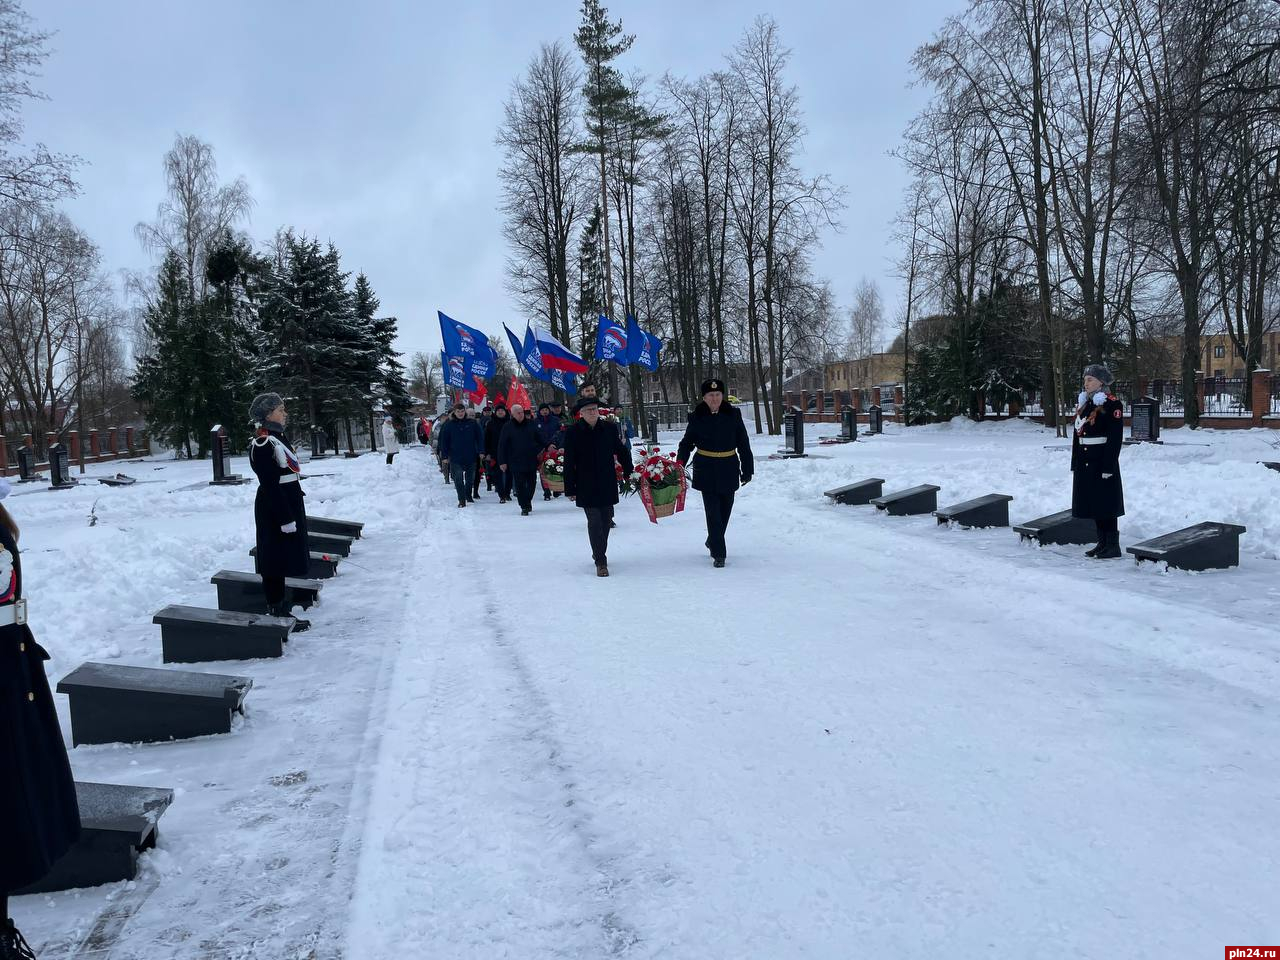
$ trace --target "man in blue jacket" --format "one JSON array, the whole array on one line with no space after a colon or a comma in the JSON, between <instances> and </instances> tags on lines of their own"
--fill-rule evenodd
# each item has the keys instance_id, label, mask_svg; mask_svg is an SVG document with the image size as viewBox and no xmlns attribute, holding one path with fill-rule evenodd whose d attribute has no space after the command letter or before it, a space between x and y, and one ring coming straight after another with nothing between
<instances>
[{"instance_id":1,"label":"man in blue jacket","mask_svg":"<svg viewBox=\"0 0 1280 960\"><path fill-rule=\"evenodd\" d=\"M473 490L478 461L484 450L484 437L478 420L467 418L465 406L461 403L457 403L440 433L439 450L442 463L448 467L457 492L459 509L465 507L468 502L474 502Z\"/></svg>"}]
</instances>

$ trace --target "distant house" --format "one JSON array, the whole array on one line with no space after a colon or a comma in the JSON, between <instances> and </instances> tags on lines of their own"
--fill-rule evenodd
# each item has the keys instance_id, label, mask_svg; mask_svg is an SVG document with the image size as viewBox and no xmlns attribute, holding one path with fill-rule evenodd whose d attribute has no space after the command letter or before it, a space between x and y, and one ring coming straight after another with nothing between
<instances>
[{"instance_id":1,"label":"distant house","mask_svg":"<svg viewBox=\"0 0 1280 960\"><path fill-rule=\"evenodd\" d=\"M820 390L824 389L824 372L822 368L810 366L798 369L788 367L784 372L785 374L782 385L783 393L800 393L804 392L815 393Z\"/></svg>"}]
</instances>

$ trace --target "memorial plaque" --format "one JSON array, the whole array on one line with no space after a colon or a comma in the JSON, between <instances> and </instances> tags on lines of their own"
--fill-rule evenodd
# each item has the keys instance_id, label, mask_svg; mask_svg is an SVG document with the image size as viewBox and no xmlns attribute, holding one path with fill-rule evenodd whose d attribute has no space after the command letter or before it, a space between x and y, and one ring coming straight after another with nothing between
<instances>
[{"instance_id":1,"label":"memorial plaque","mask_svg":"<svg viewBox=\"0 0 1280 960\"><path fill-rule=\"evenodd\" d=\"M868 412L869 420L868 433L873 434L882 434L883 430L882 423L882 408L877 404L870 406Z\"/></svg>"},{"instance_id":2,"label":"memorial plaque","mask_svg":"<svg viewBox=\"0 0 1280 960\"><path fill-rule=\"evenodd\" d=\"M1159 401L1151 397L1144 397L1133 402L1130 438L1131 442L1159 442L1160 422Z\"/></svg>"},{"instance_id":3,"label":"memorial plaque","mask_svg":"<svg viewBox=\"0 0 1280 960\"><path fill-rule=\"evenodd\" d=\"M659 419L656 414L649 415L649 440L654 444L658 443Z\"/></svg>"},{"instance_id":4,"label":"memorial plaque","mask_svg":"<svg viewBox=\"0 0 1280 960\"><path fill-rule=\"evenodd\" d=\"M842 419L842 426L841 439L848 441L856 441L857 437L857 411L851 407L846 407L841 411Z\"/></svg>"},{"instance_id":5,"label":"memorial plaque","mask_svg":"<svg viewBox=\"0 0 1280 960\"><path fill-rule=\"evenodd\" d=\"M804 412L795 407L792 410L784 415L784 447L780 452L783 457L804 457Z\"/></svg>"},{"instance_id":6,"label":"memorial plaque","mask_svg":"<svg viewBox=\"0 0 1280 960\"><path fill-rule=\"evenodd\" d=\"M213 479L210 485L233 485L246 483L247 479L232 473L228 439L220 424L211 429L210 450L213 469Z\"/></svg>"},{"instance_id":7,"label":"memorial plaque","mask_svg":"<svg viewBox=\"0 0 1280 960\"><path fill-rule=\"evenodd\" d=\"M69 452L66 445L62 443L56 443L48 448L51 484L51 489L65 489L76 485L76 481L71 475L69 460Z\"/></svg>"},{"instance_id":8,"label":"memorial plaque","mask_svg":"<svg viewBox=\"0 0 1280 960\"><path fill-rule=\"evenodd\" d=\"M37 458L34 448L24 445L17 448L17 455L19 470L20 483L33 482L43 479L36 469Z\"/></svg>"},{"instance_id":9,"label":"memorial plaque","mask_svg":"<svg viewBox=\"0 0 1280 960\"><path fill-rule=\"evenodd\" d=\"M327 439L325 432L322 430L313 428L311 431L311 451L310 458L313 460L327 457L326 451Z\"/></svg>"}]
</instances>

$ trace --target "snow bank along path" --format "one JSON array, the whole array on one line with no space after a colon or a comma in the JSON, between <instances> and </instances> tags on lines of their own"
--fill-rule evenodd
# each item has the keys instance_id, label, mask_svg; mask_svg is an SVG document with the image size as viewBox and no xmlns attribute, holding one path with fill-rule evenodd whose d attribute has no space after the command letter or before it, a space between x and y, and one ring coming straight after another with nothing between
<instances>
[{"instance_id":1,"label":"snow bank along path","mask_svg":"<svg viewBox=\"0 0 1280 960\"><path fill-rule=\"evenodd\" d=\"M992 491L1014 494L1015 521L1064 508L1069 491L1066 457L1046 432L1018 425L916 429L761 467L736 507L726 571L709 567L696 496L685 515L650 526L637 503L623 503L610 551L612 578L593 578L581 513L563 500L536 504L529 519L489 498L460 512L423 451L406 451L391 470L373 457L315 467L341 476L308 482L311 511L370 521L359 547L284 660L234 666L256 680L248 717L229 737L143 748L80 748L72 754L78 777L175 786L181 791L138 883L18 902L43 956L110 958L652 957L701 958L1032 956L1200 956L1233 942L1275 942L1277 718L1278 475L1252 463L1277 457L1261 436L1208 435L1208 445L1125 450L1125 543L1207 518L1248 524L1240 569L1197 575L1082 560L1076 548L1025 548L1011 532L937 529L932 518L892 518L823 502L821 490L874 474L893 487L938 482L943 505ZM55 679L85 658L156 664L159 644L149 613L167 601L212 603L211 572L245 564L252 488L159 493L203 478L207 464L167 464L168 486L46 494L16 500L36 610L58 609L62 626L36 626L55 654Z\"/></svg>"}]
</instances>

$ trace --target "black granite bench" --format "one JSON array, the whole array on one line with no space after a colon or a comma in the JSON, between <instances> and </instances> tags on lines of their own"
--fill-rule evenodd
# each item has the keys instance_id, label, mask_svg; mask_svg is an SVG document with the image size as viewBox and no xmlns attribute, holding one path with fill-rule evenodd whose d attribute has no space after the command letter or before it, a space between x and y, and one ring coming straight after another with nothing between
<instances>
[{"instance_id":1,"label":"black granite bench","mask_svg":"<svg viewBox=\"0 0 1280 960\"><path fill-rule=\"evenodd\" d=\"M1194 571L1229 568L1239 565L1239 537L1246 532L1246 526L1219 522L1203 522L1183 529L1129 546L1126 550L1139 561L1163 561L1173 568Z\"/></svg>"},{"instance_id":2,"label":"black granite bench","mask_svg":"<svg viewBox=\"0 0 1280 960\"><path fill-rule=\"evenodd\" d=\"M1028 521L1013 528L1024 541L1030 539L1041 545L1078 545L1093 544L1098 541L1097 529L1093 520L1073 517L1071 509Z\"/></svg>"},{"instance_id":3,"label":"black granite bench","mask_svg":"<svg viewBox=\"0 0 1280 960\"><path fill-rule=\"evenodd\" d=\"M49 873L35 884L17 891L15 895L45 893L131 880L137 876L139 854L154 847L158 838L158 822L173 800L173 790L77 781L76 786L82 831L79 840L53 867Z\"/></svg>"},{"instance_id":4,"label":"black granite bench","mask_svg":"<svg viewBox=\"0 0 1280 960\"><path fill-rule=\"evenodd\" d=\"M877 478L870 478L842 486L825 492L824 495L833 499L836 503L850 505L866 505L882 495L884 480Z\"/></svg>"},{"instance_id":5,"label":"black granite bench","mask_svg":"<svg viewBox=\"0 0 1280 960\"><path fill-rule=\"evenodd\" d=\"M1280 462L1270 462L1258 461L1267 468L1276 471L1280 471Z\"/></svg>"},{"instance_id":6,"label":"black granite bench","mask_svg":"<svg viewBox=\"0 0 1280 960\"><path fill-rule=\"evenodd\" d=\"M353 538L347 536L324 533L308 530L308 545L310 551L334 555L340 557L346 557L350 554Z\"/></svg>"},{"instance_id":7,"label":"black granite bench","mask_svg":"<svg viewBox=\"0 0 1280 960\"><path fill-rule=\"evenodd\" d=\"M935 485L923 484L872 499L868 502L891 515L900 516L926 514L937 510L937 493L941 488Z\"/></svg>"},{"instance_id":8,"label":"black granite bench","mask_svg":"<svg viewBox=\"0 0 1280 960\"><path fill-rule=\"evenodd\" d=\"M162 742L230 732L232 713L243 713L243 701L253 683L250 678L90 662L81 665L57 683L57 691L69 696L73 745L112 743Z\"/></svg>"},{"instance_id":9,"label":"black granite bench","mask_svg":"<svg viewBox=\"0 0 1280 960\"><path fill-rule=\"evenodd\" d=\"M308 530L312 532L325 533L351 537L355 539L361 539L364 524L361 522L331 518L307 516Z\"/></svg>"},{"instance_id":10,"label":"black granite bench","mask_svg":"<svg viewBox=\"0 0 1280 960\"><path fill-rule=\"evenodd\" d=\"M271 616L177 605L165 608L154 615L153 622L161 626L163 662L206 662L280 657L295 620L291 617L276 618Z\"/></svg>"},{"instance_id":11,"label":"black granite bench","mask_svg":"<svg viewBox=\"0 0 1280 960\"><path fill-rule=\"evenodd\" d=\"M1010 495L990 494L934 511L939 524L953 522L966 527L1009 527L1008 504L1014 498Z\"/></svg>"},{"instance_id":12,"label":"black granite bench","mask_svg":"<svg viewBox=\"0 0 1280 960\"><path fill-rule=\"evenodd\" d=\"M328 579L335 576L340 558L333 555L311 551L307 574L307 579ZM257 570L257 547L250 549L250 554L255 560L255 570Z\"/></svg>"},{"instance_id":13,"label":"black granite bench","mask_svg":"<svg viewBox=\"0 0 1280 960\"><path fill-rule=\"evenodd\" d=\"M256 573L222 570L211 577L210 582L217 588L218 610L264 614L268 612L261 576ZM322 584L319 580L298 578L286 578L285 582L292 604L307 609L318 603Z\"/></svg>"}]
</instances>

